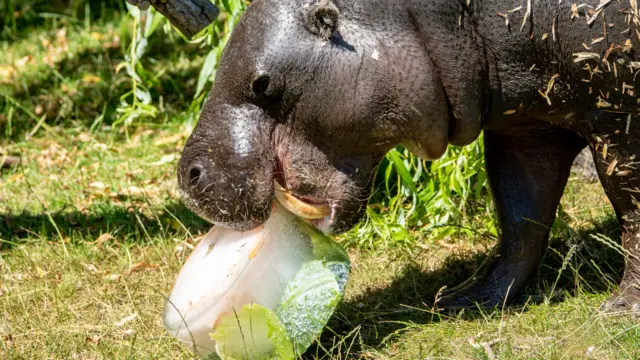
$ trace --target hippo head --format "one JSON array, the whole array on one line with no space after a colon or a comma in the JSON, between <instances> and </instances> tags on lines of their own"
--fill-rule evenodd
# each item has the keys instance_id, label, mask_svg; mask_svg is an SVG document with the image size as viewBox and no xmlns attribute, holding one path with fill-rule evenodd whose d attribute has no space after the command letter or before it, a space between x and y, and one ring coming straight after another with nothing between
<instances>
[{"instance_id":1,"label":"hippo head","mask_svg":"<svg viewBox=\"0 0 640 360\"><path fill-rule=\"evenodd\" d=\"M377 24L388 22L404 10L401 2L391 2L375 9L357 1L305 0L257 0L251 4L236 27L222 55L214 84L195 129L186 144L178 168L179 185L187 206L216 225L239 230L247 230L259 226L269 217L274 193L274 182L278 182L300 200L314 204L328 204L332 212L327 218L315 221L316 226L328 233L345 231L356 224L362 216L369 198L374 171L386 152L398 144L403 144L423 158L436 158L442 155L448 143L449 111L446 97L428 54L410 22L393 24L381 33Z\"/></svg>"}]
</instances>

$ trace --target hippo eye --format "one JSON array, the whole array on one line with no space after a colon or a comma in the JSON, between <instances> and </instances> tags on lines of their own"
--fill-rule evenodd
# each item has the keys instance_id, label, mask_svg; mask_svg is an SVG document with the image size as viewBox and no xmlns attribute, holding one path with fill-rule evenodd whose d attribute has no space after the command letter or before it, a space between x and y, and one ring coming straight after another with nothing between
<instances>
[{"instance_id":1,"label":"hippo eye","mask_svg":"<svg viewBox=\"0 0 640 360\"><path fill-rule=\"evenodd\" d=\"M255 80L252 85L252 89L254 93L254 94L259 95L263 94L268 90L270 83L270 77L267 75L262 75Z\"/></svg>"}]
</instances>

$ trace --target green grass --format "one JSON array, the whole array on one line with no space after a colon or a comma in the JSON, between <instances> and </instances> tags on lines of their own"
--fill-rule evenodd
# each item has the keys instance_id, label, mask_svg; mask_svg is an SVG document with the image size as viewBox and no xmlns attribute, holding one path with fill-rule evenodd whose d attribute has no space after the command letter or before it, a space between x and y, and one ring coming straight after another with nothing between
<instances>
[{"instance_id":1,"label":"green grass","mask_svg":"<svg viewBox=\"0 0 640 360\"><path fill-rule=\"evenodd\" d=\"M189 352L164 332L161 320L163 301L195 239L209 228L176 201L174 174L176 152L185 140L178 126L154 130L147 129L134 133L130 142L105 138L54 128L50 136L14 144L8 148L25 154L24 166L3 174L0 195L3 199L0 260L1 286L0 357L15 359L54 358L192 358ZM353 272L344 300L318 343L307 352L306 358L373 358L408 359L426 358L477 359L491 358L486 342L497 359L553 359L586 357L588 351L593 359L627 359L640 357L640 329L636 318L598 314L598 305L614 290L623 263L613 250L588 237L596 232L617 239L619 231L598 184L582 184L573 180L564 198L560 224L554 231L552 244L537 278L533 280L517 303L503 311L487 309L451 314L432 309L433 300L441 286L457 284L472 272L493 244L490 240L476 242L471 238L420 239L411 253L399 248L351 249ZM121 326L115 324L134 314L138 316Z\"/></svg>"},{"instance_id":2,"label":"green grass","mask_svg":"<svg viewBox=\"0 0 640 360\"><path fill-rule=\"evenodd\" d=\"M0 153L20 154L23 165L0 173L0 359L192 359L192 355L165 332L161 321L163 303L180 268L198 239L210 226L179 203L174 172L180 151L194 123L202 96L196 97L197 85L214 73L201 70L212 49L156 30L135 70L158 112L155 117L143 116L125 125L118 109L134 109L132 97L120 98L135 86L127 71L115 69L126 60L131 40L132 18L124 16L124 5L96 6L85 1L39 2L1 2L0 67ZM427 164L400 149L390 154L382 165L366 221L339 239L349 249L353 270L344 300L317 343L303 357L310 359L629 359L640 358L640 326L636 318L598 313L598 305L616 289L624 262L616 251L593 237L598 234L619 243L619 227L599 184L586 184L572 178L564 198L543 265L518 300L505 310L481 309L452 313L432 308L439 289L455 285L469 277L495 243L495 231L482 163L480 142L464 149L451 149L444 160ZM9 19L2 12L7 3L19 12ZM220 42L215 31L207 41ZM56 41L66 50L56 50Z\"/></svg>"}]
</instances>

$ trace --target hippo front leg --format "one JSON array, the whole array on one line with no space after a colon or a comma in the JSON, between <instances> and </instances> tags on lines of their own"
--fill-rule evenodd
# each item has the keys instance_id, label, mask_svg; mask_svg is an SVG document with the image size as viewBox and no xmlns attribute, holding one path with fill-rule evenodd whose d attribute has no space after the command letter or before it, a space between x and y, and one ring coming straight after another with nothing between
<instances>
[{"instance_id":1,"label":"hippo front leg","mask_svg":"<svg viewBox=\"0 0 640 360\"><path fill-rule=\"evenodd\" d=\"M587 143L575 133L540 122L534 122L503 132L485 131L485 151L486 167L490 184L495 201L500 229L500 240L494 251L472 278L455 288L445 291L438 302L439 306L446 308L466 308L478 305L489 307L500 305L510 300L522 290L527 280L537 269L547 245L550 229L555 218L557 208L570 173L571 166L578 153Z\"/></svg>"}]
</instances>

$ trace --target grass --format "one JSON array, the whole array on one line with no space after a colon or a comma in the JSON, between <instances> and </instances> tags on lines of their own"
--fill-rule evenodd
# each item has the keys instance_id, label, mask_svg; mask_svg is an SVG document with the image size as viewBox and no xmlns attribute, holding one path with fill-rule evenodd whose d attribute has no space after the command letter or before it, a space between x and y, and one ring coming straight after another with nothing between
<instances>
[{"instance_id":1,"label":"grass","mask_svg":"<svg viewBox=\"0 0 640 360\"><path fill-rule=\"evenodd\" d=\"M176 201L174 176L175 154L186 138L179 127L138 130L130 142L108 139L56 128L51 129L51 136L14 144L8 148L26 155L23 167L4 173L0 195L3 199L0 260L1 286L0 357L12 359L56 358L155 358L190 359L190 353L164 332L161 320L163 300L196 238L209 228ZM573 180L564 198L560 219L541 270L517 303L503 311L486 309L453 314L432 309L434 297L442 286L456 284L472 273L492 245L491 241L474 242L471 238L421 239L412 252L396 249L350 250L354 270L344 300L318 343L307 352L305 358L378 358L399 359L436 358L466 359L563 358L627 359L640 357L640 328L635 318L608 316L597 312L598 305L613 291L619 278L622 260L613 250L588 236L597 233L616 239L619 231L598 184L585 184Z\"/></svg>"},{"instance_id":2,"label":"grass","mask_svg":"<svg viewBox=\"0 0 640 360\"><path fill-rule=\"evenodd\" d=\"M31 28L3 40L0 36L0 50L4 55L0 63L0 124L5 138L15 140L25 136L32 136L44 128L37 123L42 122L46 125L82 126L86 128L95 129L102 125L110 125L117 121L123 101L122 95L132 89L133 84L129 73L118 65L126 63L127 46L131 43L132 21L125 10L116 7L107 18L82 21L61 14L57 17L47 17L40 27ZM195 114L187 111L191 105L200 68L208 51L198 44L189 44L171 31L168 36L157 35L149 37L144 60L137 63L136 72L154 100L158 102L158 115L153 119L142 119L157 124L169 122L189 117L192 122ZM65 8L52 6L51 11Z\"/></svg>"},{"instance_id":3,"label":"grass","mask_svg":"<svg viewBox=\"0 0 640 360\"><path fill-rule=\"evenodd\" d=\"M161 321L164 301L181 266L198 239L210 226L181 205L176 191L175 170L177 159L197 115L196 89L199 71L210 50L169 36L152 36L139 74L158 108L157 117L143 117L125 126L115 126L122 94L132 89L131 77L124 71L116 72L117 65L124 62L131 36L131 18L124 18L124 6L86 7L89 2L71 1L69 6L8 1L0 6L12 5L18 17L2 17L0 76L0 153L20 154L23 164L0 174L0 359L192 359L192 355L165 332ZM637 318L600 314L597 307L616 289L624 262L617 252L593 236L619 241L619 228L600 185L570 180L542 267L517 301L503 310L480 309L451 313L432 308L435 296L444 285L456 285L472 274L495 243L495 233L481 169L480 144L461 150L453 150L443 162L428 165L398 150L386 159L367 221L339 239L350 251L353 270L344 299L317 343L303 356L308 359L640 359L640 330ZM459 206L452 193L471 199L469 205ZM469 168L472 177L455 169ZM443 190L432 198L436 187Z\"/></svg>"}]
</instances>

